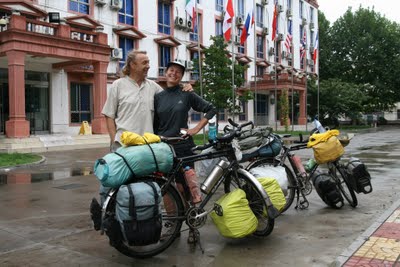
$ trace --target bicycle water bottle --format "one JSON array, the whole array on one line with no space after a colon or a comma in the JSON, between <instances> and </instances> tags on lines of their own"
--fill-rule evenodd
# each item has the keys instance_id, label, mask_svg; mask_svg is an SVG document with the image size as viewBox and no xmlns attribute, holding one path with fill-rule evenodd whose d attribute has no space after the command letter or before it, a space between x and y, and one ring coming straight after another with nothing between
<instances>
[{"instance_id":1,"label":"bicycle water bottle","mask_svg":"<svg viewBox=\"0 0 400 267\"><path fill-rule=\"evenodd\" d=\"M303 177L306 177L306 171L303 165L299 156L295 155L293 155L292 158L292 160L297 170L299 175Z\"/></svg>"},{"instance_id":2,"label":"bicycle water bottle","mask_svg":"<svg viewBox=\"0 0 400 267\"><path fill-rule=\"evenodd\" d=\"M314 167L317 163L314 158L310 158L307 162L305 166L305 170L308 172L310 172Z\"/></svg>"},{"instance_id":3,"label":"bicycle water bottle","mask_svg":"<svg viewBox=\"0 0 400 267\"><path fill-rule=\"evenodd\" d=\"M323 133L326 132L325 128L324 128L317 118L314 119L314 124L317 129L319 133Z\"/></svg>"},{"instance_id":4,"label":"bicycle water bottle","mask_svg":"<svg viewBox=\"0 0 400 267\"><path fill-rule=\"evenodd\" d=\"M208 138L210 142L213 141L215 141L217 136L217 129L215 120L215 116L209 120L209 125Z\"/></svg>"},{"instance_id":5,"label":"bicycle water bottle","mask_svg":"<svg viewBox=\"0 0 400 267\"><path fill-rule=\"evenodd\" d=\"M198 179L195 171L190 166L186 166L184 170L184 177L186 181L190 191L192 198L193 205L194 204L201 202L201 193L199 189Z\"/></svg>"},{"instance_id":6,"label":"bicycle water bottle","mask_svg":"<svg viewBox=\"0 0 400 267\"><path fill-rule=\"evenodd\" d=\"M224 170L229 166L229 162L226 161L221 159L208 176L203 183L202 183L200 188L203 193L208 194L222 175Z\"/></svg>"}]
</instances>

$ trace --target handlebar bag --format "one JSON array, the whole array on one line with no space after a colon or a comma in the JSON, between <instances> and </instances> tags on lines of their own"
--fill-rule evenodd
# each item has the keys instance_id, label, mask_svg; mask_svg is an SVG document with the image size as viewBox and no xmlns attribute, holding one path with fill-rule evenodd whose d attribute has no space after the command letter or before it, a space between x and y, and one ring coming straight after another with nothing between
<instances>
[{"instance_id":1,"label":"handlebar bag","mask_svg":"<svg viewBox=\"0 0 400 267\"><path fill-rule=\"evenodd\" d=\"M127 241L129 245L142 246L156 243L160 240L162 225L161 203L162 197L160 188L156 182L139 182L126 185L122 185L117 192L116 202L116 218L120 225L122 232L123 238Z\"/></svg>"},{"instance_id":2,"label":"handlebar bag","mask_svg":"<svg viewBox=\"0 0 400 267\"><path fill-rule=\"evenodd\" d=\"M336 136L332 136L324 142L321 142L313 146L314 157L317 163L321 164L334 161L344 154L344 149L339 140Z\"/></svg>"},{"instance_id":3,"label":"handlebar bag","mask_svg":"<svg viewBox=\"0 0 400 267\"><path fill-rule=\"evenodd\" d=\"M246 194L243 190L238 188L224 195L218 200L214 203L214 209L211 213L211 217L214 223L222 236L230 238L241 238L251 234L256 231L258 225L258 221L256 217L250 208L248 200L246 198Z\"/></svg>"},{"instance_id":4,"label":"handlebar bag","mask_svg":"<svg viewBox=\"0 0 400 267\"><path fill-rule=\"evenodd\" d=\"M94 167L94 172L96 176L105 187L117 188L122 185L134 180L135 177L145 176L157 171L160 172L167 173L172 169L173 165L174 152L168 144L164 143L152 143L154 144L131 146L118 148L116 152L107 154L103 158L96 160Z\"/></svg>"}]
</instances>

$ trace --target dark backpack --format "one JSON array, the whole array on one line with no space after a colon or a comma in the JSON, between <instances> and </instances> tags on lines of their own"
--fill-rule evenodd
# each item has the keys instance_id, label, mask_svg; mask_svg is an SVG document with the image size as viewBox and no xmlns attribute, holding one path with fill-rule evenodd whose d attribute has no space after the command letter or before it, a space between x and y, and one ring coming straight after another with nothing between
<instances>
[{"instance_id":1,"label":"dark backpack","mask_svg":"<svg viewBox=\"0 0 400 267\"><path fill-rule=\"evenodd\" d=\"M339 209L340 208L344 205L344 201L342 196L335 182L332 177L328 173L324 173L318 170L316 171L315 171L311 178L314 186L318 194L323 201L330 207Z\"/></svg>"},{"instance_id":2,"label":"dark backpack","mask_svg":"<svg viewBox=\"0 0 400 267\"><path fill-rule=\"evenodd\" d=\"M358 193L362 193L367 194L372 192L371 177L365 165L357 158L351 157L346 167L347 169L349 180L354 190Z\"/></svg>"},{"instance_id":3,"label":"dark backpack","mask_svg":"<svg viewBox=\"0 0 400 267\"><path fill-rule=\"evenodd\" d=\"M119 189L117 194L116 215L116 219L120 224L123 237L128 243L131 246L142 246L156 243L160 240L162 224L162 216L160 208L160 204L162 199L160 186L155 182L139 182L126 185L122 185Z\"/></svg>"}]
</instances>

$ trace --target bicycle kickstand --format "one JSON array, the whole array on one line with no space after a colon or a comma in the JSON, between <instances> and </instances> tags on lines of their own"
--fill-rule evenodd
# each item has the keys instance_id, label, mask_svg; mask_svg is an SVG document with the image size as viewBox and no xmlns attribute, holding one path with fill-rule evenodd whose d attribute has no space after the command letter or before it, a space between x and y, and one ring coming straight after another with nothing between
<instances>
[{"instance_id":1,"label":"bicycle kickstand","mask_svg":"<svg viewBox=\"0 0 400 267\"><path fill-rule=\"evenodd\" d=\"M297 199L295 209L296 209L300 208L301 210L306 209L309 207L309 202L306 197L304 193L303 193L298 187L296 191Z\"/></svg>"}]
</instances>

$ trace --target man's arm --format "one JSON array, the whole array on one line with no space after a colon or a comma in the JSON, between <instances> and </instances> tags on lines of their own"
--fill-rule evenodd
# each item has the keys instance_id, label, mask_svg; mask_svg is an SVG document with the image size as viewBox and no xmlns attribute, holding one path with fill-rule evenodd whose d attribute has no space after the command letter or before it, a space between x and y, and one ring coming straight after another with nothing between
<instances>
[{"instance_id":1,"label":"man's arm","mask_svg":"<svg viewBox=\"0 0 400 267\"><path fill-rule=\"evenodd\" d=\"M111 118L106 116L106 123L108 131L110 138L110 143L112 144L114 141L116 133L116 127L115 120Z\"/></svg>"}]
</instances>

